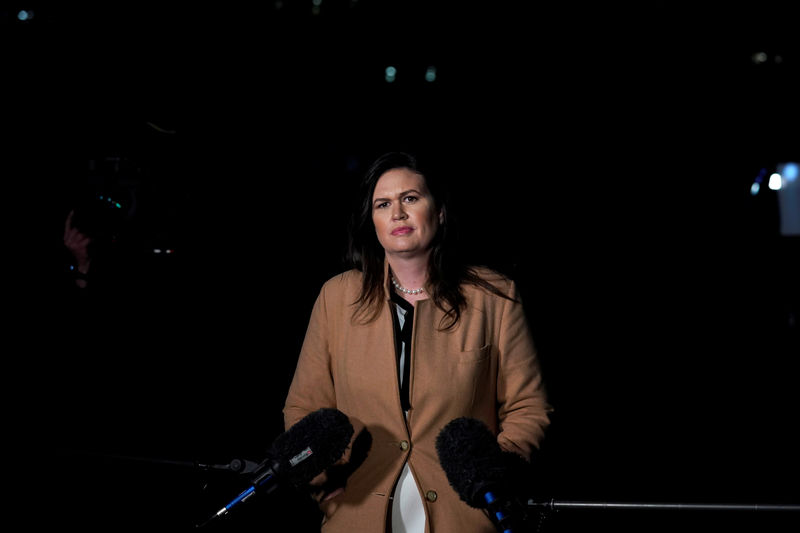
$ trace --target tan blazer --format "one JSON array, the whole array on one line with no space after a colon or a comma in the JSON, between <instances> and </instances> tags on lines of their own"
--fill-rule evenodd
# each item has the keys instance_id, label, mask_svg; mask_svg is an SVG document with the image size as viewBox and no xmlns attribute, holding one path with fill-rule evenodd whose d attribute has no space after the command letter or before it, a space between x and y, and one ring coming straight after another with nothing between
<instances>
[{"instance_id":1,"label":"tan blazer","mask_svg":"<svg viewBox=\"0 0 800 533\"><path fill-rule=\"evenodd\" d=\"M456 328L444 332L436 330L444 313L429 300L415 302L409 392L411 408L406 423L401 406L388 273L386 268L386 304L376 320L365 325L352 321L352 305L360 291L362 274L354 269L331 278L323 286L314 306L284 410L286 429L311 412L323 407L334 407L365 424L373 439L368 457L349 479L345 492L322 505L324 514L322 530L326 533L385 532L393 488L407 460L424 500L428 533L495 533L495 528L484 513L465 504L450 485L437 457L434 441L445 424L458 417L471 417L484 421L496 434L501 448L529 457L533 448L539 446L549 422L549 411L532 337L521 305L468 284L464 289L468 304ZM480 274L510 296L517 298L515 283L488 269L479 269Z\"/></svg>"}]
</instances>

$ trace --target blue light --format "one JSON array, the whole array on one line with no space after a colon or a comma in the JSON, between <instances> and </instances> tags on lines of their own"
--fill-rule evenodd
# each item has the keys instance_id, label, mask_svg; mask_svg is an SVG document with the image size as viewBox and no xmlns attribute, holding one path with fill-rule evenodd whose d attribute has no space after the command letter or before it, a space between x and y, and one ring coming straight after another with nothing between
<instances>
[{"instance_id":1,"label":"blue light","mask_svg":"<svg viewBox=\"0 0 800 533\"><path fill-rule=\"evenodd\" d=\"M790 162L792 163L785 163L781 172L782 177L789 182L793 182L797 180L799 171L800 171L798 163Z\"/></svg>"},{"instance_id":2,"label":"blue light","mask_svg":"<svg viewBox=\"0 0 800 533\"><path fill-rule=\"evenodd\" d=\"M390 83L394 82L396 78L397 70L396 68L392 66L388 66L385 70L385 81L389 83Z\"/></svg>"},{"instance_id":3,"label":"blue light","mask_svg":"<svg viewBox=\"0 0 800 533\"><path fill-rule=\"evenodd\" d=\"M20 10L17 14L17 18L18 20L23 22L28 21L32 19L34 15L33 11L25 10Z\"/></svg>"}]
</instances>

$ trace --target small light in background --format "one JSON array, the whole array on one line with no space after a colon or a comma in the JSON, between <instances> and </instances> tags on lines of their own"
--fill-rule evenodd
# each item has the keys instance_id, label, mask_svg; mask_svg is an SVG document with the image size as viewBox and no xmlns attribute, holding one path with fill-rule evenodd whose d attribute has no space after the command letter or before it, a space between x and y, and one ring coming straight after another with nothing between
<instances>
[{"instance_id":1,"label":"small light in background","mask_svg":"<svg viewBox=\"0 0 800 533\"><path fill-rule=\"evenodd\" d=\"M17 14L17 19L22 22L27 22L31 21L34 17L34 12L30 10L20 10Z\"/></svg>"},{"instance_id":2,"label":"small light in background","mask_svg":"<svg viewBox=\"0 0 800 533\"><path fill-rule=\"evenodd\" d=\"M436 80L437 76L437 70L435 66L429 66L426 71L425 76L425 80L428 82L433 82Z\"/></svg>"},{"instance_id":3,"label":"small light in background","mask_svg":"<svg viewBox=\"0 0 800 533\"><path fill-rule=\"evenodd\" d=\"M98 195L98 199L103 200L110 204L114 207L121 209L122 207L121 203L114 201L111 197L107 197L103 195Z\"/></svg>"},{"instance_id":4,"label":"small light in background","mask_svg":"<svg viewBox=\"0 0 800 533\"><path fill-rule=\"evenodd\" d=\"M764 177L767 171L766 168L761 168L758 175L756 177L754 182L751 186L750 192L752 196L757 195L760 191L760 187Z\"/></svg>"},{"instance_id":5,"label":"small light in background","mask_svg":"<svg viewBox=\"0 0 800 533\"><path fill-rule=\"evenodd\" d=\"M774 173L769 176L768 187L772 190L780 190L782 185L782 177L780 173Z\"/></svg>"},{"instance_id":6,"label":"small light in background","mask_svg":"<svg viewBox=\"0 0 800 533\"><path fill-rule=\"evenodd\" d=\"M392 66L387 66L385 70L385 80L387 83L391 83L395 81L397 72L396 68Z\"/></svg>"},{"instance_id":7,"label":"small light in background","mask_svg":"<svg viewBox=\"0 0 800 533\"><path fill-rule=\"evenodd\" d=\"M788 163L784 163L780 171L783 178L786 182L792 183L796 181L798 177L798 173L800 172L800 165L797 163L792 162Z\"/></svg>"}]
</instances>

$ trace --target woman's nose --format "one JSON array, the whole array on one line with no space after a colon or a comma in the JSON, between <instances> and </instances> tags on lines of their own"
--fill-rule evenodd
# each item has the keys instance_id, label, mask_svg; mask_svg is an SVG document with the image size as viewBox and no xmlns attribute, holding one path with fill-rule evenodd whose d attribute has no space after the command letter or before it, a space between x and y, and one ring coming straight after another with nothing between
<instances>
[{"instance_id":1,"label":"woman's nose","mask_svg":"<svg viewBox=\"0 0 800 533\"><path fill-rule=\"evenodd\" d=\"M401 220L407 218L407 216L405 212L402 207L403 206L397 206L393 208L392 219L395 220Z\"/></svg>"}]
</instances>

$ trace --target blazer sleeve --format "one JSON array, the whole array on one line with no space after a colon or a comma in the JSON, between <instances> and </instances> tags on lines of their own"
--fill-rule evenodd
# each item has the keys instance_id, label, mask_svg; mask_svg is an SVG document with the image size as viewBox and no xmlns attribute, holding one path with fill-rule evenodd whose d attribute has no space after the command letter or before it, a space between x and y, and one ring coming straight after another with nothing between
<instances>
[{"instance_id":1,"label":"blazer sleeve","mask_svg":"<svg viewBox=\"0 0 800 533\"><path fill-rule=\"evenodd\" d=\"M334 385L331 370L331 355L330 351L328 311L325 288L323 287L314 303L304 339L283 409L285 430L310 413L325 407L336 408Z\"/></svg>"},{"instance_id":2,"label":"blazer sleeve","mask_svg":"<svg viewBox=\"0 0 800 533\"><path fill-rule=\"evenodd\" d=\"M503 308L500 320L497 390L499 432L497 438L499 444L504 450L514 452L530 460L534 448L538 449L544 437L545 430L549 424L549 413L553 410L548 402L539 362L532 335L515 283L511 282L509 294L515 301L503 299Z\"/></svg>"}]
</instances>

